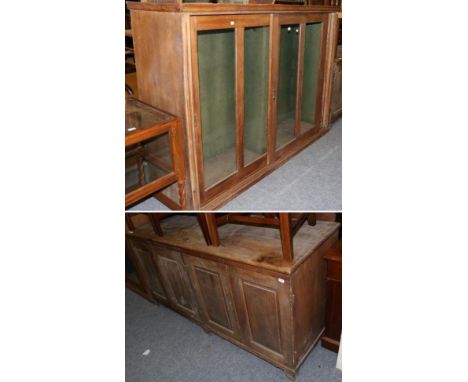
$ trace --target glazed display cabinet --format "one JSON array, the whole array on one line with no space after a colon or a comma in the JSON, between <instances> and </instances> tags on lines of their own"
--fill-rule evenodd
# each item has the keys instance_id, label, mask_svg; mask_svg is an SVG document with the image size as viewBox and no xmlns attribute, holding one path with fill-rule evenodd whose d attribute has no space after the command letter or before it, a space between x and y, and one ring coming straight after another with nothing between
<instances>
[{"instance_id":1,"label":"glazed display cabinet","mask_svg":"<svg viewBox=\"0 0 468 382\"><path fill-rule=\"evenodd\" d=\"M145 104L135 98L126 98L125 135L125 206L127 207L139 202L145 198L156 193L173 184L178 188L179 204L169 200L165 202L174 209L185 209L185 192L184 188L185 180L184 163L182 149L183 144L181 135L179 122L177 118L169 114Z\"/></svg>"},{"instance_id":2,"label":"glazed display cabinet","mask_svg":"<svg viewBox=\"0 0 468 382\"><path fill-rule=\"evenodd\" d=\"M184 138L184 152L187 171L186 184L186 208L199 209L216 209L287 160L328 131L329 124L333 59L336 43L336 7L327 6L279 5L247 5L192 3L130 3L139 95L141 100L180 117ZM175 186L162 191L166 197L174 199L178 196Z\"/></svg>"}]
</instances>

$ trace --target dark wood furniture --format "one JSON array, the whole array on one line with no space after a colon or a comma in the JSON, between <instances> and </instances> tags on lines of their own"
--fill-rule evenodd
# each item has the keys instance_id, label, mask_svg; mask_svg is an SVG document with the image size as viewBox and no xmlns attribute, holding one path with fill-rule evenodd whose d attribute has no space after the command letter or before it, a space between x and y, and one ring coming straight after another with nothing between
<instances>
[{"instance_id":1,"label":"dark wood furniture","mask_svg":"<svg viewBox=\"0 0 468 382\"><path fill-rule=\"evenodd\" d=\"M185 186L185 174L182 149L182 138L178 119L170 114L154 108L134 98L126 98L125 139L126 160L125 176L126 184L125 207L131 205L151 195L158 193L173 184L178 188L179 204L169 200L163 199L170 208L177 209L186 209Z\"/></svg>"},{"instance_id":2,"label":"dark wood furniture","mask_svg":"<svg viewBox=\"0 0 468 382\"><path fill-rule=\"evenodd\" d=\"M342 242L340 240L334 244L328 253L324 257L327 263L327 299L326 308L325 331L324 335L321 340L322 346L335 352L338 352L340 343L342 324Z\"/></svg>"},{"instance_id":3,"label":"dark wood furniture","mask_svg":"<svg viewBox=\"0 0 468 382\"><path fill-rule=\"evenodd\" d=\"M298 153L329 130L331 92L336 35L337 6L320 6L253 4L248 5L169 2L158 3L127 2L131 15L139 98L147 103L161 108L180 117L184 138L183 157L187 168L186 191L186 206L194 210L210 210L218 208ZM177 198L177 189L169 187L156 197Z\"/></svg>"},{"instance_id":4,"label":"dark wood furniture","mask_svg":"<svg viewBox=\"0 0 468 382\"><path fill-rule=\"evenodd\" d=\"M294 237L295 255L292 261L285 261L281 248L279 230L262 227L228 224L218 227L224 243L220 246L207 246L201 229L194 215L176 214L161 221L165 236L157 236L148 219L139 221L132 232L127 232L126 239L127 245L151 270L147 272L149 293L151 300L163 304L198 323L205 330L216 334L284 370L287 375L293 379L300 366L324 333L326 283L326 265L322 258L338 239L339 223L318 221L315 226L303 225Z\"/></svg>"}]
</instances>

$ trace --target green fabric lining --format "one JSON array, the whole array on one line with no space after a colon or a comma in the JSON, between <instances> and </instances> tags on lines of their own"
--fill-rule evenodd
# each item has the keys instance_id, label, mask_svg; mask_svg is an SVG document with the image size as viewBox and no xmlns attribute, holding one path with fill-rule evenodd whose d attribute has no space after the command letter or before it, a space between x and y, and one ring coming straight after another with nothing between
<instances>
[{"instance_id":1,"label":"green fabric lining","mask_svg":"<svg viewBox=\"0 0 468 382\"><path fill-rule=\"evenodd\" d=\"M301 120L313 124L315 123L317 90L320 58L321 27L321 23L315 23L311 24L306 24L304 62L302 97L301 114Z\"/></svg>"},{"instance_id":2,"label":"green fabric lining","mask_svg":"<svg viewBox=\"0 0 468 382\"><path fill-rule=\"evenodd\" d=\"M198 57L200 92L202 135L203 153L204 161L223 152L228 148L235 146L236 139L235 130L235 34L233 29L226 30L202 31L198 32Z\"/></svg>"},{"instance_id":3,"label":"green fabric lining","mask_svg":"<svg viewBox=\"0 0 468 382\"><path fill-rule=\"evenodd\" d=\"M245 148L260 155L266 153L267 137L268 95L269 30L270 31L269 27L245 28L244 77L244 144Z\"/></svg>"},{"instance_id":4,"label":"green fabric lining","mask_svg":"<svg viewBox=\"0 0 468 382\"><path fill-rule=\"evenodd\" d=\"M299 25L282 25L280 35L280 48L279 71L278 99L277 116L278 124L284 121L295 117L296 90L297 86L298 49L299 39L299 34L295 31L299 29Z\"/></svg>"}]
</instances>

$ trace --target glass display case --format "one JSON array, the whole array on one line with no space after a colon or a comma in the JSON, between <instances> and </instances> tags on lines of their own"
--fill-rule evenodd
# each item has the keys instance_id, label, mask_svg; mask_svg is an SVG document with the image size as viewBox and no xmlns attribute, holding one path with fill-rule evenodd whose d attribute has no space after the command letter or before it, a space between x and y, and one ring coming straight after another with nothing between
<instances>
[{"instance_id":1,"label":"glass display case","mask_svg":"<svg viewBox=\"0 0 468 382\"><path fill-rule=\"evenodd\" d=\"M270 133L275 139L273 151L279 155L304 134L310 131L317 132L320 124L320 107L318 95L321 89L320 65L323 60L325 16L317 15L290 14L277 16L277 34L274 38L276 49L271 50L271 19L266 15L223 16L200 17L194 24L197 46L194 62L196 62L195 79L198 83L198 101L199 105L201 145L198 152L201 157L199 173L203 182L200 186L200 195L205 198L223 191L234 179L239 181L267 163L269 119L269 110L277 110L271 121ZM277 66L270 68L270 60L277 61ZM271 87L271 102L268 96Z\"/></svg>"},{"instance_id":2,"label":"glass display case","mask_svg":"<svg viewBox=\"0 0 468 382\"><path fill-rule=\"evenodd\" d=\"M140 90L142 99L180 116L186 143L184 155L189 166L187 184L187 203L191 209L215 210L329 131L329 124L333 59L332 54L335 44L337 7L282 4L218 4L177 2L176 4L134 3L128 5L132 13L132 30L135 37L135 51L139 81L146 85Z\"/></svg>"},{"instance_id":3,"label":"glass display case","mask_svg":"<svg viewBox=\"0 0 468 382\"><path fill-rule=\"evenodd\" d=\"M183 157L175 154L181 151L181 140L178 121L176 117L164 112L133 98L128 98L126 102L125 135L126 151L125 156L125 182L126 206L131 205L159 191L172 184L178 183L181 209L185 209L184 184Z\"/></svg>"}]
</instances>

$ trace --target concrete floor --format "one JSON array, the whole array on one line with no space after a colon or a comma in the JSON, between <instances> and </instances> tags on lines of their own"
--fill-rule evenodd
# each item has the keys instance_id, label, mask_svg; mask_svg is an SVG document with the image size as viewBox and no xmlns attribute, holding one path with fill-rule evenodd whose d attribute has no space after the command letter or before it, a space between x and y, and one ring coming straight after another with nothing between
<instances>
[{"instance_id":1,"label":"concrete floor","mask_svg":"<svg viewBox=\"0 0 468 382\"><path fill-rule=\"evenodd\" d=\"M342 120L340 119L333 124L329 132L279 168L219 209L225 211L341 211L342 205L341 191L342 187ZM149 198L129 210L134 211L156 211L167 210L169 209L154 198Z\"/></svg>"},{"instance_id":2,"label":"concrete floor","mask_svg":"<svg viewBox=\"0 0 468 382\"><path fill-rule=\"evenodd\" d=\"M133 292L126 289L126 382L199 382L288 382L289 380L281 370L246 351L217 336L205 333L198 325L165 307L152 304ZM317 345L302 365L296 378L296 382L312 381L317 382L342 382L342 373L335 368L337 355L332 352Z\"/></svg>"}]
</instances>

